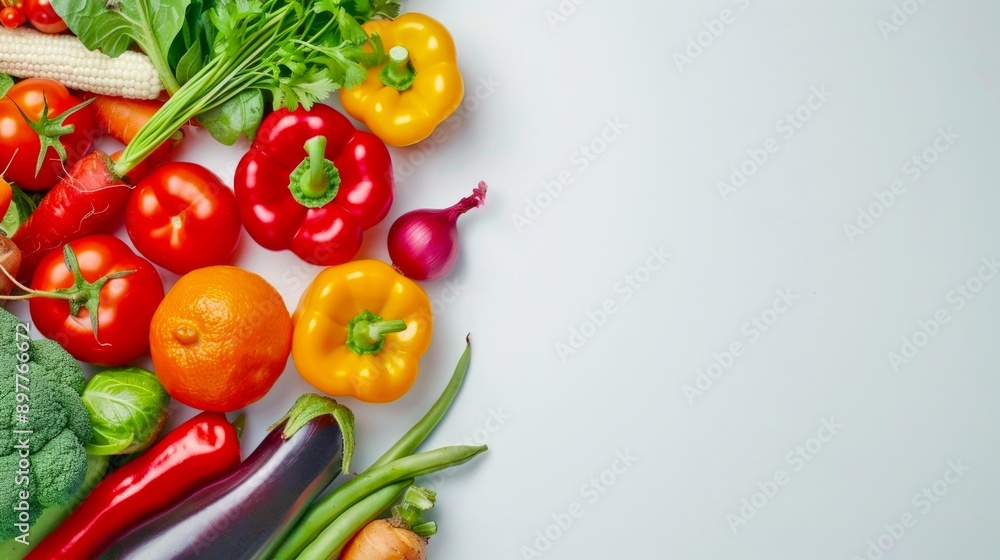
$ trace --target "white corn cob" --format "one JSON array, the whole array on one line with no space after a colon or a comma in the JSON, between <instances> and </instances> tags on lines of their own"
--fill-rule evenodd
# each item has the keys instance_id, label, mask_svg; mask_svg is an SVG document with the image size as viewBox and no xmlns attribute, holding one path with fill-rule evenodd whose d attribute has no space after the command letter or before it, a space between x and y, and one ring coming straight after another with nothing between
<instances>
[{"instance_id":1,"label":"white corn cob","mask_svg":"<svg viewBox=\"0 0 1000 560\"><path fill-rule=\"evenodd\" d=\"M69 88L107 95L138 99L155 99L163 89L158 74L148 57L139 52L127 51L114 59L98 51L89 51L76 36L65 34L48 34L24 27L10 29L0 26L0 72L21 78L38 77L53 79Z\"/></svg>"}]
</instances>

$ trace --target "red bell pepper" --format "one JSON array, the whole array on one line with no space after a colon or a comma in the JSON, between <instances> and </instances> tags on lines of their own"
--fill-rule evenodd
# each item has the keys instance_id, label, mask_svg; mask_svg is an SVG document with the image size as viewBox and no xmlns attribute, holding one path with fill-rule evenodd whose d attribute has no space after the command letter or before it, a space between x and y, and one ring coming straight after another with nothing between
<instances>
[{"instance_id":1,"label":"red bell pepper","mask_svg":"<svg viewBox=\"0 0 1000 560\"><path fill-rule=\"evenodd\" d=\"M363 232L379 223L387 214L392 202L394 181L390 156L383 142L371 133L356 130L347 118L328 106L317 104L310 111L280 109L270 114L263 122L249 151L241 160L235 174L234 186L244 228L259 245L271 250L290 249L308 263L326 266L344 263L352 259L360 249Z\"/></svg>"},{"instance_id":2,"label":"red bell pepper","mask_svg":"<svg viewBox=\"0 0 1000 560\"><path fill-rule=\"evenodd\" d=\"M83 502L27 556L24 560L92 560L104 544L116 535L184 498L194 490L225 475L240 464L241 454L237 429L219 412L203 412L177 427L151 448L111 474L95 487Z\"/></svg>"}]
</instances>

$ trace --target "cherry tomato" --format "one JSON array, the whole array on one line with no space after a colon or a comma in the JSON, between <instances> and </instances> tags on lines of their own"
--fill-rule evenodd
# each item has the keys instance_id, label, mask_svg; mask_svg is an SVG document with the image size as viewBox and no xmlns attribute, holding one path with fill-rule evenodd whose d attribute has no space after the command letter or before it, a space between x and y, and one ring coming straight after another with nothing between
<instances>
[{"instance_id":1,"label":"cherry tomato","mask_svg":"<svg viewBox=\"0 0 1000 560\"><path fill-rule=\"evenodd\" d=\"M33 277L30 287L38 291L72 290L86 299L75 314L68 300L37 297L30 300L29 307L32 320L41 334L58 342L74 357L84 362L101 365L122 365L134 360L148 348L150 324L155 310L164 296L163 284L153 265L137 255L122 241L110 235L92 235L68 243L76 258L83 283L77 282L65 260L63 250L53 250L42 259ZM110 278L101 286L94 285L106 276L133 270L127 275ZM97 312L97 333L95 337L91 309Z\"/></svg>"},{"instance_id":2,"label":"cherry tomato","mask_svg":"<svg viewBox=\"0 0 1000 560\"><path fill-rule=\"evenodd\" d=\"M6 28L17 28L25 22L26 18L22 10L14 6L5 6L0 12L0 21Z\"/></svg>"},{"instance_id":3,"label":"cherry tomato","mask_svg":"<svg viewBox=\"0 0 1000 560\"><path fill-rule=\"evenodd\" d=\"M236 198L232 191L211 171L197 164L184 162L169 162L160 166L138 183L129 200L126 211L126 229L137 250L155 263L177 274L183 274L202 267L229 263L239 239L241 227Z\"/></svg>"},{"instance_id":4,"label":"cherry tomato","mask_svg":"<svg viewBox=\"0 0 1000 560\"><path fill-rule=\"evenodd\" d=\"M89 150L98 132L93 114L89 106L78 107L82 101L71 94L64 86L53 80L38 78L32 78L16 83L0 101L0 169L4 178L26 190L42 190L50 187ZM35 174L43 144L45 148L42 166ZM60 130L60 123L66 127L70 127L72 131ZM61 159L59 151L65 151L65 162ZM33 126L42 128L38 133ZM47 101L48 112L44 110ZM17 109L24 111L25 117Z\"/></svg>"},{"instance_id":5,"label":"cherry tomato","mask_svg":"<svg viewBox=\"0 0 1000 560\"><path fill-rule=\"evenodd\" d=\"M52 6L50 0L23 0L22 8L26 17L33 27L42 32L53 34L60 33L67 30L68 27Z\"/></svg>"}]
</instances>

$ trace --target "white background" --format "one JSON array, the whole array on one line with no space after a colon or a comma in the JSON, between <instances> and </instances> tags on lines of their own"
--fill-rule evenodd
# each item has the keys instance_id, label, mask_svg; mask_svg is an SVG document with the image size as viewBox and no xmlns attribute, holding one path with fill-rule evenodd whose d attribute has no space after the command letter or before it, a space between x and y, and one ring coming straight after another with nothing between
<instances>
[{"instance_id":1,"label":"white background","mask_svg":"<svg viewBox=\"0 0 1000 560\"><path fill-rule=\"evenodd\" d=\"M466 102L437 139L394 153L397 200L385 224L367 233L363 256L386 259L385 234L394 217L414 208L448 206L484 179L491 185L486 206L461 218L462 255L449 278L424 285L438 310L433 344L413 391L395 403L369 406L344 398L359 417L356 469L363 469L413 423L439 394L471 331L475 349L466 387L429 447L469 441L489 444L490 452L435 484L441 533L430 542L435 559L608 558L744 559L986 559L1000 556L995 534L1000 496L995 354L1000 281L976 282L982 259L1000 254L997 181L1000 5L985 1L896 2L915 13L897 17L898 31L879 25L893 17L893 1L810 2L739 0L624 3L590 1L445 2L426 0L408 6L443 20L455 36L467 85ZM244 235L237 264L265 276L292 308L316 270L287 253L264 252ZM308 386L290 365L269 396L248 409L247 450ZM193 131L178 158L205 164L229 182L246 143L226 150ZM947 319L907 363L892 365L889 358L941 309ZM772 151L740 188L723 197L719 185L770 139ZM898 179L904 192L870 222L858 216ZM700 395L685 392L716 359L732 365L714 380L703 376ZM796 299L784 313L769 313L779 289ZM981 291L959 308L956 286L968 283ZM658 270L643 270L651 250L671 255ZM957 135L946 150L930 150L941 129ZM756 316L774 323L758 336L745 324ZM937 488L950 463L969 467ZM589 326L607 300L615 312ZM735 342L745 351L731 360L722 354ZM787 476L781 487L766 484L779 470ZM172 425L194 413L178 405ZM833 437L820 429L824 421L841 426ZM923 170L910 160L915 156L935 159ZM914 523L888 534L906 513ZM637 458L628 466L614 462L618 453ZM608 121L625 125L617 134L605 130ZM799 128L786 126L797 110ZM936 501L918 497L928 487Z\"/></svg>"}]
</instances>

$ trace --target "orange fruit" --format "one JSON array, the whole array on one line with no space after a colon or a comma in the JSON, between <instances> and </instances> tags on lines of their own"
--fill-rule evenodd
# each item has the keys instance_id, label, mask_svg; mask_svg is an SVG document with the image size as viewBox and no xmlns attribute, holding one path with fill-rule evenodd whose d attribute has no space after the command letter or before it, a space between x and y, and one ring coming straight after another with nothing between
<instances>
[{"instance_id":1,"label":"orange fruit","mask_svg":"<svg viewBox=\"0 0 1000 560\"><path fill-rule=\"evenodd\" d=\"M260 399L268 392L284 369L291 349L292 326L290 316L279 293L259 275L231 266L213 266L196 270L181 277L166 295L154 314L150 332L150 345L154 371L167 392L179 402L198 409L227 412L242 408Z\"/></svg>"}]
</instances>

